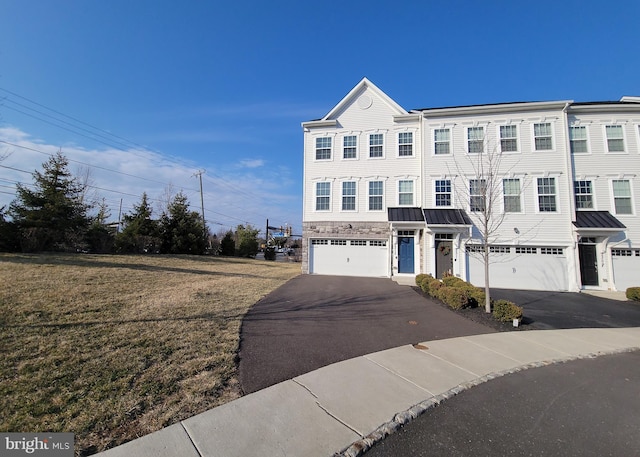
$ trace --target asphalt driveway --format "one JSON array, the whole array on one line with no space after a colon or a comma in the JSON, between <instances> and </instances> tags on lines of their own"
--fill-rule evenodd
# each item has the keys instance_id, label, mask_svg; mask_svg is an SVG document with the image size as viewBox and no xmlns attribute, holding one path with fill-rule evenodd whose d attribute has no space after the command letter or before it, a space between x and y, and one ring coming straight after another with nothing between
<instances>
[{"instance_id":1,"label":"asphalt driveway","mask_svg":"<svg viewBox=\"0 0 640 457\"><path fill-rule=\"evenodd\" d=\"M254 305L242 321L239 368L241 388L247 394L336 362L394 347L425 341L494 332L495 330L455 314L414 291L411 287L401 286L389 279L330 276L299 275Z\"/></svg>"},{"instance_id":2,"label":"asphalt driveway","mask_svg":"<svg viewBox=\"0 0 640 457\"><path fill-rule=\"evenodd\" d=\"M535 291L498 289L492 289L492 298L509 300L524 308L524 324L527 329L552 329L620 327L640 327L640 304L628 301L613 300L582 293Z\"/></svg>"}]
</instances>

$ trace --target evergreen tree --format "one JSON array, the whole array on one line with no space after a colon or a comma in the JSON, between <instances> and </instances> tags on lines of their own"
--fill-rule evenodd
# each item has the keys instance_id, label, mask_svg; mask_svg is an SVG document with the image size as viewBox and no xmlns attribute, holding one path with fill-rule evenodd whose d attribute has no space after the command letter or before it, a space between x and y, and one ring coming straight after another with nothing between
<instances>
[{"instance_id":1,"label":"evergreen tree","mask_svg":"<svg viewBox=\"0 0 640 457\"><path fill-rule=\"evenodd\" d=\"M229 230L222 239L220 243L220 254L224 256L235 256L235 243L233 233Z\"/></svg>"},{"instance_id":2,"label":"evergreen tree","mask_svg":"<svg viewBox=\"0 0 640 457\"><path fill-rule=\"evenodd\" d=\"M159 252L161 241L159 235L159 226L158 221L152 219L152 209L148 202L147 194L143 193L140 204L135 205L132 213L123 215L124 229L116 236L115 245L116 252L125 253L155 253Z\"/></svg>"},{"instance_id":3,"label":"evergreen tree","mask_svg":"<svg viewBox=\"0 0 640 457\"><path fill-rule=\"evenodd\" d=\"M17 197L10 205L9 213L17 227L22 251L40 251L47 250L68 251L77 250L83 247L84 236L90 220L87 216L88 205L84 203L82 199L85 190L71 174L68 170L68 160L59 152L43 164L43 172L35 171L33 175L34 181L33 190L20 184L17 185Z\"/></svg>"},{"instance_id":4,"label":"evergreen tree","mask_svg":"<svg viewBox=\"0 0 640 457\"><path fill-rule=\"evenodd\" d=\"M189 204L186 196L180 191L169 204L167 209L168 213L163 213L160 223L160 230L162 242L161 247L161 252L175 254L204 254L206 241L204 236L205 228L201 215L195 211L189 211Z\"/></svg>"},{"instance_id":5,"label":"evergreen tree","mask_svg":"<svg viewBox=\"0 0 640 457\"><path fill-rule=\"evenodd\" d=\"M115 236L115 229L111 227L107 226L106 222L110 215L108 208L104 201L99 206L98 214L92 221L88 229L86 236L88 247L90 252L99 253L109 253L113 248Z\"/></svg>"},{"instance_id":6,"label":"evergreen tree","mask_svg":"<svg viewBox=\"0 0 640 457\"><path fill-rule=\"evenodd\" d=\"M237 255L241 257L254 257L257 255L259 248L257 237L259 230L254 228L250 225L244 226L239 224L237 227L236 233L238 244L238 250Z\"/></svg>"}]
</instances>

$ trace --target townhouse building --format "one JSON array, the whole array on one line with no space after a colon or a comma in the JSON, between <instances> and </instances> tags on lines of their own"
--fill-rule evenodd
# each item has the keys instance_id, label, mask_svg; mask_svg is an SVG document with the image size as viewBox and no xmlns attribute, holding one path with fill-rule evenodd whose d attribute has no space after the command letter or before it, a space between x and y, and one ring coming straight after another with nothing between
<instances>
[{"instance_id":1,"label":"townhouse building","mask_svg":"<svg viewBox=\"0 0 640 457\"><path fill-rule=\"evenodd\" d=\"M586 288L621 290L640 284L640 222L636 197L640 195L640 97L624 97L618 102L576 103L570 100L515 103L405 110L365 77L323 118L304 122L303 273L385 277L452 274L478 285L484 285L484 239L489 244L491 287L570 291Z\"/></svg>"}]
</instances>

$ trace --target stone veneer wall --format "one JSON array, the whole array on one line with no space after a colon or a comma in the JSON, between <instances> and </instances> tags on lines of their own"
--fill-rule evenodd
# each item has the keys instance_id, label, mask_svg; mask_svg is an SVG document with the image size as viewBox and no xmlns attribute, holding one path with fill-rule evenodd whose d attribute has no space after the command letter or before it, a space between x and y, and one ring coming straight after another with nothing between
<instances>
[{"instance_id":1,"label":"stone veneer wall","mask_svg":"<svg viewBox=\"0 0 640 457\"><path fill-rule=\"evenodd\" d=\"M302 257L302 272L308 274L309 272L309 239L314 238L343 239L361 239L388 240L390 236L390 224L386 222L333 222L303 222Z\"/></svg>"}]
</instances>

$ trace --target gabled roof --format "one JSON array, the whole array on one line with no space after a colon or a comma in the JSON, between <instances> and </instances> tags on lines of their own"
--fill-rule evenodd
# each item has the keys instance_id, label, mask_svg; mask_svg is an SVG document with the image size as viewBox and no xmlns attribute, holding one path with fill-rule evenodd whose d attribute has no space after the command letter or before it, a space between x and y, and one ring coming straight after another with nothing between
<instances>
[{"instance_id":1,"label":"gabled roof","mask_svg":"<svg viewBox=\"0 0 640 457\"><path fill-rule=\"evenodd\" d=\"M464 210L458 209L424 209L424 215L427 225L447 225L470 226L474 224Z\"/></svg>"},{"instance_id":2,"label":"gabled roof","mask_svg":"<svg viewBox=\"0 0 640 457\"><path fill-rule=\"evenodd\" d=\"M393 222L424 222L424 216L421 208L415 207L399 207L395 208L388 208L388 221Z\"/></svg>"},{"instance_id":3,"label":"gabled roof","mask_svg":"<svg viewBox=\"0 0 640 457\"><path fill-rule=\"evenodd\" d=\"M625 225L607 211L587 211L581 210L576 212L576 220L572 223L579 229L612 229L617 230L626 229Z\"/></svg>"}]
</instances>

